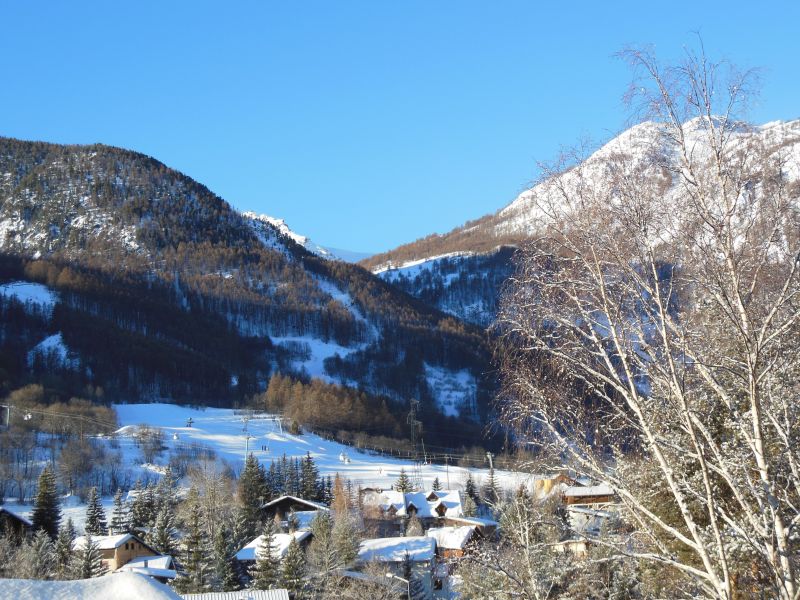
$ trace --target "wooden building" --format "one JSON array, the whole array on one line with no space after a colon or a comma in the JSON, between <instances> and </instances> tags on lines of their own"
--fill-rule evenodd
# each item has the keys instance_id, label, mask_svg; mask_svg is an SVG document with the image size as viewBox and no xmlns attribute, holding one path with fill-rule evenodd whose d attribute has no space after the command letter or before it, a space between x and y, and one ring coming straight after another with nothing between
<instances>
[{"instance_id":1,"label":"wooden building","mask_svg":"<svg viewBox=\"0 0 800 600\"><path fill-rule=\"evenodd\" d=\"M120 535L91 536L92 542L96 544L100 552L105 567L112 572L118 570L132 560L141 557L154 557L160 554L134 534L118 534ZM87 540L86 536L79 536L73 543L73 551L79 551L84 548Z\"/></svg>"}]
</instances>

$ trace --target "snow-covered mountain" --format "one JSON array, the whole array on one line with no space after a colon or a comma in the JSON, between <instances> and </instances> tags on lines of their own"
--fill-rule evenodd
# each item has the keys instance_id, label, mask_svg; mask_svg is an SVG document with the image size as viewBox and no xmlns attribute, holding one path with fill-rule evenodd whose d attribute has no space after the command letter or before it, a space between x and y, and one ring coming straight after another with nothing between
<instances>
[{"instance_id":1,"label":"snow-covered mountain","mask_svg":"<svg viewBox=\"0 0 800 600\"><path fill-rule=\"evenodd\" d=\"M253 228L257 231L263 230L264 223L273 229L292 240L310 252L327 259L355 263L367 259L370 255L369 253L346 250L320 246L314 242L308 237L298 233L293 230L286 224L285 220L267 215L254 213L256 212L248 211L241 214L249 220Z\"/></svg>"},{"instance_id":2,"label":"snow-covered mountain","mask_svg":"<svg viewBox=\"0 0 800 600\"><path fill-rule=\"evenodd\" d=\"M384 253L375 255L360 263L385 280L439 309L476 324L484 326L493 319L503 281L513 272L512 249L535 237L547 219L541 208L550 198L560 198L565 191L600 180L600 176L609 158L632 169L651 161L655 167L665 159L677 161L676 145L664 136L665 126L652 122L644 122L625 131L602 146L577 167L540 182L519 194L512 202L495 213L467 223L445 234L434 234ZM789 180L800 181L800 120L771 122L754 128L740 127L734 131L733 147L757 142L782 154L785 161L785 172ZM684 132L695 155L709 151L708 130L696 119L684 124ZM665 195L675 184L673 180L665 183ZM653 161L655 155L662 157L660 161Z\"/></svg>"},{"instance_id":3,"label":"snow-covered mountain","mask_svg":"<svg viewBox=\"0 0 800 600\"><path fill-rule=\"evenodd\" d=\"M481 332L410 297L360 267L333 259L333 252L292 231L281 219L240 213L201 184L145 155L106 146L67 146L0 138L0 283L19 282L37 283L58 297L51 319L35 313L19 297L2 296L0 309L21 312L16 324L0 319L0 345L14 356L20 374L59 361L66 378L77 378L81 385L99 386L121 398L235 401L263 389L271 374L279 372L303 379L315 377L397 399L419 398L433 410L446 405L451 413L463 407L474 417L486 412L492 383L484 377L490 355ZM464 383L461 401L451 385L442 393L428 375L433 372L438 382L448 378Z\"/></svg>"}]
</instances>

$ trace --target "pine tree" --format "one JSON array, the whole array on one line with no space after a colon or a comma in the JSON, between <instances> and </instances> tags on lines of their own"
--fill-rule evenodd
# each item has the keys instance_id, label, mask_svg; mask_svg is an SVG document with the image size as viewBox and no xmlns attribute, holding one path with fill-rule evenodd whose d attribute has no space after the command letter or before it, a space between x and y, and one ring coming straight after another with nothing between
<instances>
[{"instance_id":1,"label":"pine tree","mask_svg":"<svg viewBox=\"0 0 800 600\"><path fill-rule=\"evenodd\" d=\"M47 579L52 575L55 569L55 555L53 542L44 530L38 530L30 542L30 546L31 552L30 556L36 573L36 579Z\"/></svg>"},{"instance_id":2,"label":"pine tree","mask_svg":"<svg viewBox=\"0 0 800 600\"><path fill-rule=\"evenodd\" d=\"M147 537L149 542L160 554L175 555L175 517L172 509L167 502L165 503L155 520L153 527Z\"/></svg>"},{"instance_id":3,"label":"pine tree","mask_svg":"<svg viewBox=\"0 0 800 600\"><path fill-rule=\"evenodd\" d=\"M155 487L154 492L154 510L157 514L165 503L169 503L174 510L178 503L177 494L177 481L170 466L168 465Z\"/></svg>"},{"instance_id":4,"label":"pine tree","mask_svg":"<svg viewBox=\"0 0 800 600\"><path fill-rule=\"evenodd\" d=\"M396 482L394 487L396 491L403 493L408 493L414 490L413 489L410 479L406 473L404 468L401 468L400 474Z\"/></svg>"},{"instance_id":5,"label":"pine tree","mask_svg":"<svg viewBox=\"0 0 800 600\"><path fill-rule=\"evenodd\" d=\"M324 503L330 506L333 501L333 490L332 479L330 475L328 475L325 481L324 498Z\"/></svg>"},{"instance_id":6,"label":"pine tree","mask_svg":"<svg viewBox=\"0 0 800 600\"><path fill-rule=\"evenodd\" d=\"M152 486L149 483L146 487L142 488L140 482L137 481L136 493L133 500L130 510L130 529L149 528L153 527L157 514L155 507L154 491Z\"/></svg>"},{"instance_id":7,"label":"pine tree","mask_svg":"<svg viewBox=\"0 0 800 600\"><path fill-rule=\"evenodd\" d=\"M299 460L297 459L290 462L288 488L288 494L294 496L300 495L301 481L301 468Z\"/></svg>"},{"instance_id":8,"label":"pine tree","mask_svg":"<svg viewBox=\"0 0 800 600\"><path fill-rule=\"evenodd\" d=\"M499 500L500 490L499 485L496 478L494 469L491 468L487 480L482 491L483 501L490 506L495 506Z\"/></svg>"},{"instance_id":9,"label":"pine tree","mask_svg":"<svg viewBox=\"0 0 800 600\"><path fill-rule=\"evenodd\" d=\"M202 525L202 516L197 489L192 487L187 496L186 503L188 507L189 514L185 527L185 534L183 539L184 553L183 565L186 575L180 582L181 591L189 593L203 592L206 588L208 577L208 566L206 558L206 551L207 543ZM161 512L169 510L169 503L165 501Z\"/></svg>"},{"instance_id":10,"label":"pine tree","mask_svg":"<svg viewBox=\"0 0 800 600\"><path fill-rule=\"evenodd\" d=\"M212 559L210 567L211 590L216 591L234 591L240 588L239 582L233 567L234 555L233 548L229 542L229 538L224 528L220 526L215 537L212 550Z\"/></svg>"},{"instance_id":11,"label":"pine tree","mask_svg":"<svg viewBox=\"0 0 800 600\"><path fill-rule=\"evenodd\" d=\"M281 581L281 585L293 593L297 598L303 588L303 579L305 575L306 567L305 556L295 537L293 537L288 547L286 555L283 562Z\"/></svg>"},{"instance_id":12,"label":"pine tree","mask_svg":"<svg viewBox=\"0 0 800 600\"><path fill-rule=\"evenodd\" d=\"M477 514L477 507L475 502L470 495L466 494L464 500L464 502L462 510L465 517L475 517Z\"/></svg>"},{"instance_id":13,"label":"pine tree","mask_svg":"<svg viewBox=\"0 0 800 600\"><path fill-rule=\"evenodd\" d=\"M317 512L310 525L311 535L311 543L309 547L308 558L309 562L314 566L314 572L320 574L324 578L336 568L341 565L340 564L333 536L333 520L329 512L321 510Z\"/></svg>"},{"instance_id":14,"label":"pine tree","mask_svg":"<svg viewBox=\"0 0 800 600\"><path fill-rule=\"evenodd\" d=\"M254 539L252 537L248 538L248 525L244 514L241 509L236 509L234 518L233 527L231 534L232 545L237 548L240 548Z\"/></svg>"},{"instance_id":15,"label":"pine tree","mask_svg":"<svg viewBox=\"0 0 800 600\"><path fill-rule=\"evenodd\" d=\"M253 539L257 534L261 520L261 507L267 494L266 473L251 452L246 459L244 468L240 476L238 490L239 503L245 523L248 539Z\"/></svg>"},{"instance_id":16,"label":"pine tree","mask_svg":"<svg viewBox=\"0 0 800 600\"><path fill-rule=\"evenodd\" d=\"M319 473L315 463L309 452L307 454L303 461L301 469L301 495L306 499L317 501L320 500L318 493L319 489L318 484Z\"/></svg>"},{"instance_id":17,"label":"pine tree","mask_svg":"<svg viewBox=\"0 0 800 600\"><path fill-rule=\"evenodd\" d=\"M471 474L472 473L468 473L468 477L465 486L465 494L475 502L477 502L477 489Z\"/></svg>"},{"instance_id":18,"label":"pine tree","mask_svg":"<svg viewBox=\"0 0 800 600\"><path fill-rule=\"evenodd\" d=\"M108 571L102 561L102 556L97 544L90 534L84 537L84 543L75 557L74 569L73 574L75 579L87 579L101 576Z\"/></svg>"},{"instance_id":19,"label":"pine tree","mask_svg":"<svg viewBox=\"0 0 800 600\"><path fill-rule=\"evenodd\" d=\"M264 525L261 543L257 550L256 556L257 560L253 568L250 573L252 580L251 585L254 589L263 590L273 589L277 587L281 576L281 568L279 560L275 556L274 552L275 546L275 530L273 520L267 519Z\"/></svg>"},{"instance_id":20,"label":"pine tree","mask_svg":"<svg viewBox=\"0 0 800 600\"><path fill-rule=\"evenodd\" d=\"M338 516L335 521L332 533L334 547L336 551L337 559L340 566L346 567L355 561L358 553L359 542L358 535L352 515L348 514L342 516Z\"/></svg>"},{"instance_id":21,"label":"pine tree","mask_svg":"<svg viewBox=\"0 0 800 600\"><path fill-rule=\"evenodd\" d=\"M116 535L126 533L129 529L129 517L128 508L125 501L123 499L123 494L121 489L117 489L114 499L114 503L111 520L109 526L109 534Z\"/></svg>"},{"instance_id":22,"label":"pine tree","mask_svg":"<svg viewBox=\"0 0 800 600\"><path fill-rule=\"evenodd\" d=\"M439 478L436 476L432 484L432 490L435 491L440 491L442 488Z\"/></svg>"},{"instance_id":23,"label":"pine tree","mask_svg":"<svg viewBox=\"0 0 800 600\"><path fill-rule=\"evenodd\" d=\"M84 529L86 534L94 536L102 536L107 534L106 519L105 513L100 500L96 486L92 487L89 491L86 514L86 521Z\"/></svg>"},{"instance_id":24,"label":"pine tree","mask_svg":"<svg viewBox=\"0 0 800 600\"><path fill-rule=\"evenodd\" d=\"M38 488L33 510L32 519L33 528L35 531L42 530L46 532L52 540L57 536L61 515L60 502L57 494L56 479L55 475L50 465L47 465L40 475L38 482Z\"/></svg>"},{"instance_id":25,"label":"pine tree","mask_svg":"<svg viewBox=\"0 0 800 600\"><path fill-rule=\"evenodd\" d=\"M57 579L67 579L73 554L73 544L76 537L76 533L71 518L68 518L66 522L60 528L54 545L55 565Z\"/></svg>"}]
</instances>

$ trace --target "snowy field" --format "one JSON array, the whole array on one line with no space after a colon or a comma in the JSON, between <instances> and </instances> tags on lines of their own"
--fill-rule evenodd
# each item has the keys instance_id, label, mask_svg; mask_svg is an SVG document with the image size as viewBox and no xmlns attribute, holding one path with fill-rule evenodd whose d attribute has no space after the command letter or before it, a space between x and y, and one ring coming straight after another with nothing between
<instances>
[{"instance_id":1,"label":"snowy field","mask_svg":"<svg viewBox=\"0 0 800 600\"><path fill-rule=\"evenodd\" d=\"M363 486L389 488L396 480L402 467L410 474L414 466L407 461L372 454L308 433L296 436L280 430L278 423L272 419L254 418L249 421L245 432L242 416L229 409L195 408L166 404L130 404L115 406L119 417L121 446L126 454L137 455L138 451L131 442L125 442L135 425L146 424L160 428L166 433L167 445L199 443L215 450L219 458L228 461L238 473L242 466L246 449L246 436L250 434L249 449L262 462L267 463L285 454L289 457L301 457L310 452L323 475L333 475L337 472ZM486 477L489 469L465 468L441 465L422 465L421 472L423 487L430 487L436 476L446 488L449 480L450 488L461 489L469 470L478 484ZM497 470L496 476L504 488L515 489L521 483L529 481L532 475ZM193 422L191 427L186 426L189 417ZM349 462L341 461L342 454L348 458Z\"/></svg>"},{"instance_id":2,"label":"snowy field","mask_svg":"<svg viewBox=\"0 0 800 600\"><path fill-rule=\"evenodd\" d=\"M242 469L246 447L266 466L274 459L280 459L284 453L289 457L303 457L309 451L324 476L337 474L352 480L355 485L388 489L396 482L402 467L412 477L414 466L410 462L362 451L309 433L296 436L283 431L277 421L263 414L248 420L246 433L242 416L231 409L197 408L155 403L115 405L121 427L116 433L124 464L135 473L159 474L168 462L171 451L186 445L198 444L213 449L217 457L229 463L237 473ZM480 486L488 474L488 469L427 464L419 467L423 487L429 489L437 475L444 489L462 489L470 471L476 484ZM160 428L164 432L167 449L154 464L143 464L141 450L133 440L138 424ZM62 498L62 514L64 519L71 518L78 529L83 530L86 507L77 497ZM522 483L531 484L533 475L497 470L497 482L506 489L515 489ZM31 517L32 503L20 504L10 501L5 504L10 510ZM106 514L110 518L114 499L108 496L101 498ZM188 419L192 420L191 427L187 426Z\"/></svg>"}]
</instances>

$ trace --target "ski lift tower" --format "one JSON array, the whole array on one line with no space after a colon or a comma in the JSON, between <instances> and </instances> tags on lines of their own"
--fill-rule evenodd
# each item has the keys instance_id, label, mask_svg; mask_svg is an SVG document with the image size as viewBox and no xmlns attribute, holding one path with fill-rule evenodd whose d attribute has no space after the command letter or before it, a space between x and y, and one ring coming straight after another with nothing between
<instances>
[{"instance_id":1,"label":"ski lift tower","mask_svg":"<svg viewBox=\"0 0 800 600\"><path fill-rule=\"evenodd\" d=\"M412 448L414 455L414 465L411 476L411 482L413 487L417 489L422 489L422 481L420 460L417 445L417 436L421 429L422 423L416 417L419 406L419 401L415 399L410 399L410 411L407 418L407 422L410 428L410 436Z\"/></svg>"}]
</instances>

